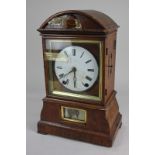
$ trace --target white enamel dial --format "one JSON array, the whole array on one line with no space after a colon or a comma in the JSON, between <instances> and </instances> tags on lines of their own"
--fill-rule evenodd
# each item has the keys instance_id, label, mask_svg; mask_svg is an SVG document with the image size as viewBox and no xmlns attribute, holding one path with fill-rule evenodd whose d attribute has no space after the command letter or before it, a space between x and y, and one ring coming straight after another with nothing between
<instances>
[{"instance_id":1,"label":"white enamel dial","mask_svg":"<svg viewBox=\"0 0 155 155\"><path fill-rule=\"evenodd\" d=\"M70 46L65 48L58 54L58 58L60 55L64 55L65 56L67 61L60 61L56 60L55 63L55 72L58 79L61 84L68 89L74 91L81 92L91 88L97 79L98 75L98 65L95 58L94 57L88 50L82 47L78 46Z\"/></svg>"}]
</instances>

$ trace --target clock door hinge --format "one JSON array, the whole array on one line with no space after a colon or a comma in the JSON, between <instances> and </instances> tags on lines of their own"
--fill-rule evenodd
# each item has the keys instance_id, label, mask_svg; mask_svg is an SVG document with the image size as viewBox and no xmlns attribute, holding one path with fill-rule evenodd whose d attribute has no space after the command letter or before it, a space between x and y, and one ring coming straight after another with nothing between
<instances>
[{"instance_id":1,"label":"clock door hinge","mask_svg":"<svg viewBox=\"0 0 155 155\"><path fill-rule=\"evenodd\" d=\"M107 94L107 89L105 89L105 93L104 91L105 97Z\"/></svg>"},{"instance_id":2,"label":"clock door hinge","mask_svg":"<svg viewBox=\"0 0 155 155\"><path fill-rule=\"evenodd\" d=\"M113 49L116 50L116 40L115 38L113 45Z\"/></svg>"}]
</instances>

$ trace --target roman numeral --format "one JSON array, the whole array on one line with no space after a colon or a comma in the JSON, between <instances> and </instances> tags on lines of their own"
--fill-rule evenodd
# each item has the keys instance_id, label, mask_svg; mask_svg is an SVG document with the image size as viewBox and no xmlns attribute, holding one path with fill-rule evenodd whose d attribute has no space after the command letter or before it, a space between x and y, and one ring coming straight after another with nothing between
<instances>
[{"instance_id":1,"label":"roman numeral","mask_svg":"<svg viewBox=\"0 0 155 155\"><path fill-rule=\"evenodd\" d=\"M85 62L86 64L92 61L91 59L89 60L88 60Z\"/></svg>"},{"instance_id":2,"label":"roman numeral","mask_svg":"<svg viewBox=\"0 0 155 155\"><path fill-rule=\"evenodd\" d=\"M64 73L63 73L59 75L59 77L60 79L64 77Z\"/></svg>"},{"instance_id":3,"label":"roman numeral","mask_svg":"<svg viewBox=\"0 0 155 155\"><path fill-rule=\"evenodd\" d=\"M67 81L63 81L61 82L65 85L68 85L69 81L69 79L65 80Z\"/></svg>"},{"instance_id":4,"label":"roman numeral","mask_svg":"<svg viewBox=\"0 0 155 155\"><path fill-rule=\"evenodd\" d=\"M93 72L94 72L94 69L88 69L88 71Z\"/></svg>"},{"instance_id":5,"label":"roman numeral","mask_svg":"<svg viewBox=\"0 0 155 155\"><path fill-rule=\"evenodd\" d=\"M80 57L81 59L83 57L84 53L85 52L83 52Z\"/></svg>"},{"instance_id":6,"label":"roman numeral","mask_svg":"<svg viewBox=\"0 0 155 155\"><path fill-rule=\"evenodd\" d=\"M62 67L60 66L58 66L55 68L62 69Z\"/></svg>"},{"instance_id":7,"label":"roman numeral","mask_svg":"<svg viewBox=\"0 0 155 155\"><path fill-rule=\"evenodd\" d=\"M90 81L92 80L92 78L88 76L85 77L85 78Z\"/></svg>"},{"instance_id":8,"label":"roman numeral","mask_svg":"<svg viewBox=\"0 0 155 155\"><path fill-rule=\"evenodd\" d=\"M72 49L72 53L74 57L76 54L76 49Z\"/></svg>"},{"instance_id":9,"label":"roman numeral","mask_svg":"<svg viewBox=\"0 0 155 155\"><path fill-rule=\"evenodd\" d=\"M89 87L89 84L87 83L83 83L82 81L83 86L85 87Z\"/></svg>"}]
</instances>

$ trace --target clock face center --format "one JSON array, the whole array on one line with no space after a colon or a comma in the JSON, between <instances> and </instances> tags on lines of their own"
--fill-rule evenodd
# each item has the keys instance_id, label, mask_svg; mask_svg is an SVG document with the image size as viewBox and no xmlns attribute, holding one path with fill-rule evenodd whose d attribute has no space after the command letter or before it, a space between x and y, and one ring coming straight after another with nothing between
<instances>
[{"instance_id":1,"label":"clock face center","mask_svg":"<svg viewBox=\"0 0 155 155\"><path fill-rule=\"evenodd\" d=\"M76 67L74 67L72 68L73 72L76 72L77 71Z\"/></svg>"},{"instance_id":2,"label":"clock face center","mask_svg":"<svg viewBox=\"0 0 155 155\"><path fill-rule=\"evenodd\" d=\"M80 92L85 91L93 86L97 79L98 75L98 65L95 58L91 53L91 52L84 48L79 46L69 46L65 48L57 55L61 54L65 55L67 61L55 61L55 72L59 82L66 88L70 90Z\"/></svg>"}]
</instances>

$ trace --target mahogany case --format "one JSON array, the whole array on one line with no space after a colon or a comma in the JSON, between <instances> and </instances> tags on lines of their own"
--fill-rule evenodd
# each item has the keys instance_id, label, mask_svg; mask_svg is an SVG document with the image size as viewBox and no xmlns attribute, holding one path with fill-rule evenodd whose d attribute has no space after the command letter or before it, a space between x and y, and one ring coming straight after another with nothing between
<instances>
[{"instance_id":1,"label":"mahogany case","mask_svg":"<svg viewBox=\"0 0 155 155\"><path fill-rule=\"evenodd\" d=\"M102 88L102 98L99 100L91 100L91 98L86 100L80 99L76 99L72 97L65 97L54 95L49 95L48 85L49 81L48 76L49 72L48 63L44 60L45 80L46 92L46 96L43 100L43 107L41 113L40 120L38 123L38 132L42 134L50 134L64 137L83 141L91 143L111 147L118 130L121 126L122 122L122 115L120 114L118 104L116 98L116 91L114 90L115 72L116 45L116 37L118 26L111 18L103 13L92 10L69 10L67 11L60 12L50 17L42 24L38 30L42 36L43 50L43 57L45 50L45 39L68 39L93 40L97 40L101 41L103 45L101 50L103 58L102 58L102 74L101 78L102 82L101 86ZM62 114L62 107L66 107L78 109L86 111L86 120L82 123L74 121L64 120Z\"/></svg>"}]
</instances>

